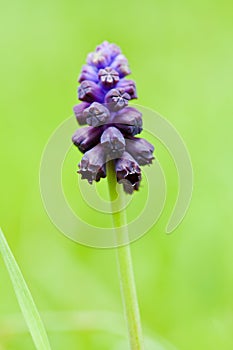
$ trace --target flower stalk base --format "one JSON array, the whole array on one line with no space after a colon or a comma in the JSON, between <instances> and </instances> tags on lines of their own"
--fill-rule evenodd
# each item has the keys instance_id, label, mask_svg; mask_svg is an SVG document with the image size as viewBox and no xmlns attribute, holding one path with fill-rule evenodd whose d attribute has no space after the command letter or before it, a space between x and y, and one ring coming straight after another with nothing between
<instances>
[{"instance_id":1,"label":"flower stalk base","mask_svg":"<svg viewBox=\"0 0 233 350\"><path fill-rule=\"evenodd\" d=\"M128 241L128 236L126 214L124 209L122 209L123 205L124 192L121 186L117 184L115 170L114 161L109 161L107 164L107 175L110 199L112 208L112 214L116 235L116 254L118 266L121 291L127 325L130 345L130 350L144 350L142 331L136 289L130 247L130 243L126 244Z\"/></svg>"}]
</instances>

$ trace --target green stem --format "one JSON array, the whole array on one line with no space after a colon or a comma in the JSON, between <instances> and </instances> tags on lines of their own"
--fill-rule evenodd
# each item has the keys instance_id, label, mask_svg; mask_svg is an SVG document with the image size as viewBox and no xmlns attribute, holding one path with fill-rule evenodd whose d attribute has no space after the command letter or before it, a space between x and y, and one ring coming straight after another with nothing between
<instances>
[{"instance_id":1,"label":"green stem","mask_svg":"<svg viewBox=\"0 0 233 350\"><path fill-rule=\"evenodd\" d=\"M142 331L140 320L140 316L135 282L130 247L130 245L124 243L128 242L128 236L126 214L124 209L122 209L124 193L123 194L122 186L117 184L113 160L107 163L107 173L109 192L111 202L113 222L116 234L116 246L117 244L116 252L118 265L121 290L125 313L131 350L144 350Z\"/></svg>"}]
</instances>

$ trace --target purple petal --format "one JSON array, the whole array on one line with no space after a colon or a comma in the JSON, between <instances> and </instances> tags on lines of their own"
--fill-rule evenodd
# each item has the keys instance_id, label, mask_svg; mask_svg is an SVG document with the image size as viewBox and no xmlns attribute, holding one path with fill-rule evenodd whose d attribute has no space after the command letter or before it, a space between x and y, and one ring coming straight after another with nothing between
<instances>
[{"instance_id":1,"label":"purple petal","mask_svg":"<svg viewBox=\"0 0 233 350\"><path fill-rule=\"evenodd\" d=\"M73 110L75 114L77 120L80 125L82 125L86 124L86 119L83 114L83 111L90 106L90 103L84 102L81 103L73 107Z\"/></svg>"},{"instance_id":2,"label":"purple petal","mask_svg":"<svg viewBox=\"0 0 233 350\"><path fill-rule=\"evenodd\" d=\"M98 74L100 82L105 86L109 88L113 87L118 81L119 83L119 74L115 70L110 67L106 67L105 69L100 69Z\"/></svg>"},{"instance_id":3,"label":"purple petal","mask_svg":"<svg viewBox=\"0 0 233 350\"><path fill-rule=\"evenodd\" d=\"M153 159L154 159L153 153L154 149L154 146L144 139L142 138L136 138L132 137L130 138L125 140L126 142L126 151L132 155L139 165L144 165L151 164Z\"/></svg>"},{"instance_id":4,"label":"purple petal","mask_svg":"<svg viewBox=\"0 0 233 350\"><path fill-rule=\"evenodd\" d=\"M82 175L82 179L87 179L90 184L94 181L99 181L101 177L102 178L106 177L106 166L105 168L106 158L105 153L102 145L98 144L93 148L85 153L81 161L77 166L81 169L77 172Z\"/></svg>"},{"instance_id":5,"label":"purple petal","mask_svg":"<svg viewBox=\"0 0 233 350\"><path fill-rule=\"evenodd\" d=\"M130 154L126 152L124 152L121 158L115 161L115 168L118 182L123 184L124 189L126 193L132 194L134 190L138 190L139 188L140 183L141 179L141 170L138 164Z\"/></svg>"},{"instance_id":6,"label":"purple petal","mask_svg":"<svg viewBox=\"0 0 233 350\"><path fill-rule=\"evenodd\" d=\"M87 58L87 63L94 66L98 68L98 69L103 68L107 66L111 63L111 55L105 50L98 50L98 51L90 53Z\"/></svg>"},{"instance_id":7,"label":"purple petal","mask_svg":"<svg viewBox=\"0 0 233 350\"><path fill-rule=\"evenodd\" d=\"M96 101L99 102L103 102L104 96L104 94L100 87L95 83L92 81L91 81L86 80L82 82L78 89L78 94L79 98L81 101L92 102Z\"/></svg>"},{"instance_id":8,"label":"purple petal","mask_svg":"<svg viewBox=\"0 0 233 350\"><path fill-rule=\"evenodd\" d=\"M122 79L121 78L117 84L117 88L123 88L125 92L127 92L131 97L131 99L137 99L137 94L135 82L132 80Z\"/></svg>"},{"instance_id":9,"label":"purple petal","mask_svg":"<svg viewBox=\"0 0 233 350\"><path fill-rule=\"evenodd\" d=\"M142 130L142 114L136 109L132 107L126 107L117 113L112 122L125 134L128 135L133 135L133 136L141 132Z\"/></svg>"},{"instance_id":10,"label":"purple petal","mask_svg":"<svg viewBox=\"0 0 233 350\"><path fill-rule=\"evenodd\" d=\"M106 51L110 54L111 58L113 58L120 54L121 52L120 48L116 45L112 43L110 43L106 41L103 42L103 43L97 46L96 50L97 52L100 51Z\"/></svg>"},{"instance_id":11,"label":"purple petal","mask_svg":"<svg viewBox=\"0 0 233 350\"><path fill-rule=\"evenodd\" d=\"M128 65L128 61L124 55L120 54L114 59L114 60L111 65L112 68L116 70L119 74L120 78L124 77L125 76L130 74L131 72Z\"/></svg>"},{"instance_id":12,"label":"purple petal","mask_svg":"<svg viewBox=\"0 0 233 350\"><path fill-rule=\"evenodd\" d=\"M107 103L109 109L110 109L113 111L118 111L123 108L127 106L131 96L122 89L112 89L106 94L105 99L105 103Z\"/></svg>"},{"instance_id":13,"label":"purple petal","mask_svg":"<svg viewBox=\"0 0 233 350\"><path fill-rule=\"evenodd\" d=\"M102 127L97 128L89 126L88 127L84 127L77 130L74 134L72 138L74 145L78 147L81 152L84 153L89 150L100 142L100 137L103 131Z\"/></svg>"},{"instance_id":14,"label":"purple petal","mask_svg":"<svg viewBox=\"0 0 233 350\"><path fill-rule=\"evenodd\" d=\"M93 102L89 108L85 109L83 113L86 119L87 124L88 124L94 127L97 127L101 125L106 124L110 116L109 110L104 106L101 104L97 102Z\"/></svg>"},{"instance_id":15,"label":"purple petal","mask_svg":"<svg viewBox=\"0 0 233 350\"><path fill-rule=\"evenodd\" d=\"M107 155L110 159L115 159L121 157L125 149L125 140L123 136L119 130L114 127L108 127L103 133L101 137L101 143L103 146Z\"/></svg>"},{"instance_id":16,"label":"purple petal","mask_svg":"<svg viewBox=\"0 0 233 350\"><path fill-rule=\"evenodd\" d=\"M98 69L96 67L88 65L84 65L82 68L82 70L78 80L80 83L85 80L89 80L98 83Z\"/></svg>"}]
</instances>

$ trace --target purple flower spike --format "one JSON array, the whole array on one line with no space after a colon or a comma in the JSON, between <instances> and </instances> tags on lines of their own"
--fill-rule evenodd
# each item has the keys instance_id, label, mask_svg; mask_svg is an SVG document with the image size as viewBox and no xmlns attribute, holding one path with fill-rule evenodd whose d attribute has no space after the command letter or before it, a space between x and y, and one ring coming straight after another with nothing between
<instances>
[{"instance_id":1,"label":"purple flower spike","mask_svg":"<svg viewBox=\"0 0 233 350\"><path fill-rule=\"evenodd\" d=\"M92 102L96 101L101 102L103 102L104 94L100 87L95 83L92 81L90 81L86 80L82 82L78 89L78 94L79 98L81 101Z\"/></svg>"},{"instance_id":2,"label":"purple flower spike","mask_svg":"<svg viewBox=\"0 0 233 350\"><path fill-rule=\"evenodd\" d=\"M106 177L106 162L115 159L115 168L117 181L123 184L125 192L132 193L139 188L141 177L141 171L139 165L152 164L154 147L148 142L141 138L135 138L134 136L142 131L142 114L135 108L127 106L131 99L137 98L136 86L134 82L125 78L130 72L128 61L121 51L119 47L114 44L105 41L97 46L95 51L89 54L87 58L87 64L83 66L79 79L80 85L78 91L79 100L84 101L74 107L74 112L79 125L88 124L89 126L77 130L73 136L72 141L84 155L79 165L79 174L90 183L94 181L99 181L101 177Z\"/></svg>"},{"instance_id":3,"label":"purple flower spike","mask_svg":"<svg viewBox=\"0 0 233 350\"><path fill-rule=\"evenodd\" d=\"M124 91L124 89L112 89L107 93L105 97L105 101L110 109L113 111L117 111L127 106L128 104L128 102L131 98L129 94Z\"/></svg>"},{"instance_id":4,"label":"purple flower spike","mask_svg":"<svg viewBox=\"0 0 233 350\"><path fill-rule=\"evenodd\" d=\"M146 165L151 164L153 159L154 159L153 153L154 149L154 146L147 141L145 139L132 137L133 138L126 139L126 151L132 155L139 165Z\"/></svg>"},{"instance_id":5,"label":"purple flower spike","mask_svg":"<svg viewBox=\"0 0 233 350\"><path fill-rule=\"evenodd\" d=\"M103 133L101 137L101 143L103 146L107 155L110 159L115 159L121 157L125 149L125 140L123 136L119 130L114 127L108 127Z\"/></svg>"},{"instance_id":6,"label":"purple flower spike","mask_svg":"<svg viewBox=\"0 0 233 350\"><path fill-rule=\"evenodd\" d=\"M141 179L141 170L138 164L130 154L126 152L124 152L121 158L117 160L116 159L115 166L116 174L118 182L123 184L124 189L126 193L132 194L134 190L138 190L139 188L140 183Z\"/></svg>"},{"instance_id":7,"label":"purple flower spike","mask_svg":"<svg viewBox=\"0 0 233 350\"><path fill-rule=\"evenodd\" d=\"M77 130L74 134L72 138L74 145L78 147L81 152L84 153L92 148L97 145L100 141L100 137L103 131L103 129L99 127L100 128L89 126L87 127L81 128Z\"/></svg>"},{"instance_id":8,"label":"purple flower spike","mask_svg":"<svg viewBox=\"0 0 233 350\"><path fill-rule=\"evenodd\" d=\"M135 135L141 133L142 129L142 116L140 112L136 109L132 107L126 107L117 113L113 121L120 130L125 133L125 134L134 136Z\"/></svg>"},{"instance_id":9,"label":"purple flower spike","mask_svg":"<svg viewBox=\"0 0 233 350\"><path fill-rule=\"evenodd\" d=\"M81 103L81 104L74 106L73 110L75 114L77 120L79 124L80 125L82 125L86 124L86 119L83 114L84 110L90 106L90 103L84 102Z\"/></svg>"},{"instance_id":10,"label":"purple flower spike","mask_svg":"<svg viewBox=\"0 0 233 350\"><path fill-rule=\"evenodd\" d=\"M106 123L108 120L110 116L109 110L104 106L101 104L97 102L93 102L89 108L85 109L83 113L86 120L87 124L91 125L89 126L97 127Z\"/></svg>"},{"instance_id":11,"label":"purple flower spike","mask_svg":"<svg viewBox=\"0 0 233 350\"><path fill-rule=\"evenodd\" d=\"M102 178L106 177L106 171L105 166L106 158L104 150L102 145L98 144L93 148L85 153L81 161L77 166L81 169L77 172L82 175L82 179L87 179L90 184L94 181L99 181L101 177Z\"/></svg>"},{"instance_id":12,"label":"purple flower spike","mask_svg":"<svg viewBox=\"0 0 233 350\"><path fill-rule=\"evenodd\" d=\"M105 69L100 69L98 75L101 83L106 86L109 87L111 87L115 85L119 80L119 74L115 70L110 67L106 67Z\"/></svg>"}]
</instances>

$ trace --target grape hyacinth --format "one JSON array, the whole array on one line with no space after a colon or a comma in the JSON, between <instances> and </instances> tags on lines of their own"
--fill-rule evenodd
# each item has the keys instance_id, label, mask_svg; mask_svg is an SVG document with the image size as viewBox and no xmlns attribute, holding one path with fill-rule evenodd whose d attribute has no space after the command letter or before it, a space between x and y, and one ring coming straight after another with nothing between
<instances>
[{"instance_id":1,"label":"grape hyacinth","mask_svg":"<svg viewBox=\"0 0 233 350\"><path fill-rule=\"evenodd\" d=\"M77 130L72 138L73 143L84 155L81 161L78 165L79 168L78 173L91 184L94 180L98 181L102 178L106 177L106 163L111 160L114 160L116 177L118 183L122 183L125 191L130 194L139 189L141 178L141 171L140 166L152 164L154 147L144 139L135 137L135 135L140 134L142 130L142 115L136 108L128 106L129 100L137 98L136 86L134 81L125 78L130 72L127 59L121 52L120 48L114 44L105 41L96 48L95 52L90 53L87 57L87 64L83 66L79 79L78 98L82 102L74 107L74 112L79 125L89 125Z\"/></svg>"}]
</instances>

